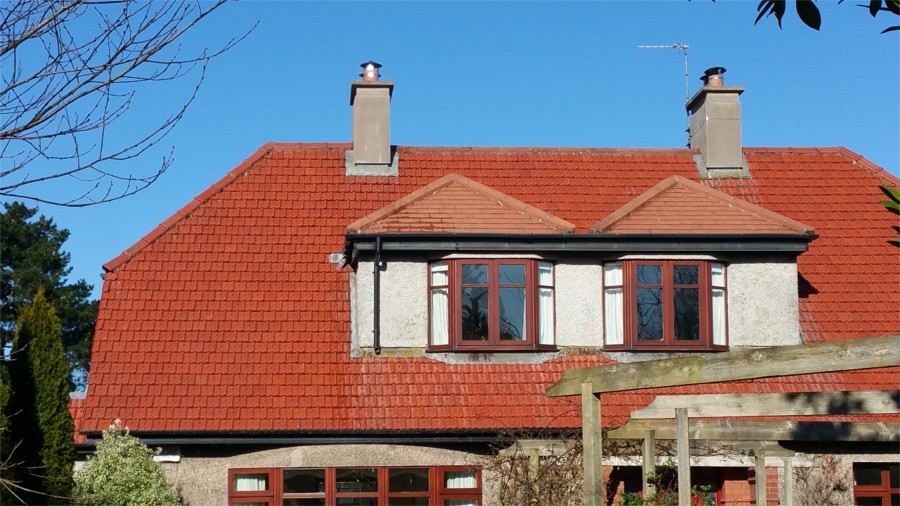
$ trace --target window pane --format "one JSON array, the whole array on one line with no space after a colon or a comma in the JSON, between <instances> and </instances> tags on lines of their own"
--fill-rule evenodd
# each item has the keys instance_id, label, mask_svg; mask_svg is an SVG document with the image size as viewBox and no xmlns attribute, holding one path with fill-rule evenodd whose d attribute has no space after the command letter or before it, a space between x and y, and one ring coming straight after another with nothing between
<instances>
[{"instance_id":1,"label":"window pane","mask_svg":"<svg viewBox=\"0 0 900 506\"><path fill-rule=\"evenodd\" d=\"M853 469L855 484L858 485L882 485L882 472L883 466L878 464L855 464Z\"/></svg>"},{"instance_id":2,"label":"window pane","mask_svg":"<svg viewBox=\"0 0 900 506\"><path fill-rule=\"evenodd\" d=\"M880 497L856 497L855 500L855 505L860 506L884 506L882 501Z\"/></svg>"},{"instance_id":3,"label":"window pane","mask_svg":"<svg viewBox=\"0 0 900 506\"><path fill-rule=\"evenodd\" d=\"M445 287L440 289L433 289L431 293L431 344L435 346L445 345L449 344L449 327L448 304L449 304L448 291Z\"/></svg>"},{"instance_id":4,"label":"window pane","mask_svg":"<svg viewBox=\"0 0 900 506\"><path fill-rule=\"evenodd\" d=\"M336 469L336 485L338 493L369 492L373 492L377 491L377 469Z\"/></svg>"},{"instance_id":5,"label":"window pane","mask_svg":"<svg viewBox=\"0 0 900 506\"><path fill-rule=\"evenodd\" d=\"M889 466L890 482L890 488L900 488L900 464L894 464Z\"/></svg>"},{"instance_id":6,"label":"window pane","mask_svg":"<svg viewBox=\"0 0 900 506\"><path fill-rule=\"evenodd\" d=\"M663 320L662 289L658 288L637 288L637 312L638 340L643 341L655 341L662 340L663 336Z\"/></svg>"},{"instance_id":7,"label":"window pane","mask_svg":"<svg viewBox=\"0 0 900 506\"><path fill-rule=\"evenodd\" d=\"M624 343L623 320L623 288L612 288L605 290L604 304L605 334L605 341L607 345L620 345Z\"/></svg>"},{"instance_id":8,"label":"window pane","mask_svg":"<svg viewBox=\"0 0 900 506\"><path fill-rule=\"evenodd\" d=\"M284 506L325 506L325 498L284 498L281 504Z\"/></svg>"},{"instance_id":9,"label":"window pane","mask_svg":"<svg viewBox=\"0 0 900 506\"><path fill-rule=\"evenodd\" d=\"M389 469L389 492L427 492L429 489L429 470L421 468L408 468Z\"/></svg>"},{"instance_id":10,"label":"window pane","mask_svg":"<svg viewBox=\"0 0 900 506\"><path fill-rule=\"evenodd\" d=\"M712 286L717 287L725 287L725 268L723 264L713 263L711 266L711 282Z\"/></svg>"},{"instance_id":11,"label":"window pane","mask_svg":"<svg viewBox=\"0 0 900 506\"><path fill-rule=\"evenodd\" d=\"M431 282L432 286L444 286L448 285L449 278L448 273L448 264L441 263L431 265Z\"/></svg>"},{"instance_id":12,"label":"window pane","mask_svg":"<svg viewBox=\"0 0 900 506\"><path fill-rule=\"evenodd\" d=\"M525 284L525 266L520 264L506 265L501 264L498 268L499 272L499 282L502 284Z\"/></svg>"},{"instance_id":13,"label":"window pane","mask_svg":"<svg viewBox=\"0 0 900 506\"><path fill-rule=\"evenodd\" d=\"M485 288L462 288L462 340L473 341L486 341L488 337L488 290Z\"/></svg>"},{"instance_id":14,"label":"window pane","mask_svg":"<svg viewBox=\"0 0 900 506\"><path fill-rule=\"evenodd\" d=\"M687 340L692 341L700 340L699 330L700 318L699 295L699 289L695 288L674 288L674 319L675 339L683 341Z\"/></svg>"},{"instance_id":15,"label":"window pane","mask_svg":"<svg viewBox=\"0 0 900 506\"><path fill-rule=\"evenodd\" d=\"M554 304L553 289L549 288L539 288L539 344L548 345L553 345L555 340L554 323Z\"/></svg>"},{"instance_id":16,"label":"window pane","mask_svg":"<svg viewBox=\"0 0 900 506\"><path fill-rule=\"evenodd\" d=\"M242 492L245 491L263 491L268 490L268 474L258 473L252 474L238 474L234 475L234 491Z\"/></svg>"},{"instance_id":17,"label":"window pane","mask_svg":"<svg viewBox=\"0 0 900 506\"><path fill-rule=\"evenodd\" d=\"M253 501L255 502L237 502L233 503L233 506L268 506L269 503L265 502L259 502Z\"/></svg>"},{"instance_id":18,"label":"window pane","mask_svg":"<svg viewBox=\"0 0 900 506\"><path fill-rule=\"evenodd\" d=\"M525 288L513 288L508 287L499 289L499 327L501 340L512 340L521 341L525 339Z\"/></svg>"},{"instance_id":19,"label":"window pane","mask_svg":"<svg viewBox=\"0 0 900 506\"><path fill-rule=\"evenodd\" d=\"M487 284L488 274L488 266L481 264L464 264L461 269L462 277L462 284L480 284L482 285Z\"/></svg>"},{"instance_id":20,"label":"window pane","mask_svg":"<svg viewBox=\"0 0 900 506\"><path fill-rule=\"evenodd\" d=\"M426 496L427 497L413 497L393 498L389 498L389 506L431 506L430 498Z\"/></svg>"},{"instance_id":21,"label":"window pane","mask_svg":"<svg viewBox=\"0 0 900 506\"><path fill-rule=\"evenodd\" d=\"M644 285L662 285L662 265L638 265L636 271L636 278L637 284Z\"/></svg>"},{"instance_id":22,"label":"window pane","mask_svg":"<svg viewBox=\"0 0 900 506\"><path fill-rule=\"evenodd\" d=\"M539 285L544 286L553 286L553 266L551 263L541 262L538 268L539 280Z\"/></svg>"},{"instance_id":23,"label":"window pane","mask_svg":"<svg viewBox=\"0 0 900 506\"><path fill-rule=\"evenodd\" d=\"M469 489L477 487L477 478L476 471L448 471L444 473L445 484L445 488L450 489Z\"/></svg>"},{"instance_id":24,"label":"window pane","mask_svg":"<svg viewBox=\"0 0 900 506\"><path fill-rule=\"evenodd\" d=\"M694 265L675 265L673 268L673 282L677 285L699 285L699 277L698 266Z\"/></svg>"},{"instance_id":25,"label":"window pane","mask_svg":"<svg viewBox=\"0 0 900 506\"><path fill-rule=\"evenodd\" d=\"M324 492L324 486L325 474L324 469L311 469L307 470L284 470L283 475L283 489L284 493L317 493Z\"/></svg>"},{"instance_id":26,"label":"window pane","mask_svg":"<svg viewBox=\"0 0 900 506\"><path fill-rule=\"evenodd\" d=\"M725 290L717 289L712 290L712 340L714 345L726 345L726 322L725 299Z\"/></svg>"},{"instance_id":27,"label":"window pane","mask_svg":"<svg viewBox=\"0 0 900 506\"><path fill-rule=\"evenodd\" d=\"M444 506L477 506L477 500L473 499L449 499L444 501Z\"/></svg>"},{"instance_id":28,"label":"window pane","mask_svg":"<svg viewBox=\"0 0 900 506\"><path fill-rule=\"evenodd\" d=\"M617 263L604 265L604 286L621 286L623 282L622 265Z\"/></svg>"},{"instance_id":29,"label":"window pane","mask_svg":"<svg viewBox=\"0 0 900 506\"><path fill-rule=\"evenodd\" d=\"M377 498L373 497L367 497L365 498L337 498L336 504L339 506L378 506Z\"/></svg>"}]
</instances>

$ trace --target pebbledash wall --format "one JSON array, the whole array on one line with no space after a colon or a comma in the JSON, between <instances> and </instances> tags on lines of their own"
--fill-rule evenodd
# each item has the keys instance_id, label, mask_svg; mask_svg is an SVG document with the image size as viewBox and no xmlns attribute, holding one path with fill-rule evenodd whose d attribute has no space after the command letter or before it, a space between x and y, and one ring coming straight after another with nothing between
<instances>
[{"instance_id":1,"label":"pebbledash wall","mask_svg":"<svg viewBox=\"0 0 900 506\"><path fill-rule=\"evenodd\" d=\"M246 468L311 468L334 467L395 467L481 465L482 458L480 454L434 447L381 444L339 444L303 446L247 451L245 447L236 447L233 451L220 447L211 452L209 448L199 449L196 453L203 456L191 456L192 450L184 447L179 463L161 463L169 482L177 490L187 505L217 505L228 504L228 470ZM495 480L489 472L482 471L483 493L483 504L494 504L491 483ZM219 456L210 456L218 452Z\"/></svg>"},{"instance_id":2,"label":"pebbledash wall","mask_svg":"<svg viewBox=\"0 0 900 506\"><path fill-rule=\"evenodd\" d=\"M654 259L686 259L722 261L727 264L729 348L733 349L751 347L798 344L802 343L799 315L797 263L794 257L771 257L746 259L720 258L704 255L628 255L623 257L599 260L595 257L581 256L547 259L555 264L556 345L562 349L557 353L513 353L479 354L478 361L542 362L566 353L566 348L601 348L603 341L602 264L619 260ZM383 256L380 305L381 344L384 349L424 350L427 344L428 328L427 283L429 261ZM355 354L371 350L373 343L374 301L373 262L361 260L351 278L352 349ZM613 359L624 362L672 357L673 353L617 352L607 354ZM428 355L438 360L453 362L467 361L472 354L437 353ZM449 255L441 258L542 258L534 255Z\"/></svg>"}]
</instances>

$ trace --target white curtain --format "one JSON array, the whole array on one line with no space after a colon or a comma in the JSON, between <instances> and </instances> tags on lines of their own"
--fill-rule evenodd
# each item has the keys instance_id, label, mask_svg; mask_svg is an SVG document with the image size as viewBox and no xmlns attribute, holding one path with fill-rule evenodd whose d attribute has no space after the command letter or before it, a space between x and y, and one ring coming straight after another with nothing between
<instances>
[{"instance_id":1,"label":"white curtain","mask_svg":"<svg viewBox=\"0 0 900 506\"><path fill-rule=\"evenodd\" d=\"M449 295L448 288L433 288L431 292L431 344L434 346L449 345L449 316L448 312L449 300ZM441 263L431 265L431 286L448 286L449 282L448 269L448 265Z\"/></svg>"},{"instance_id":2,"label":"white curtain","mask_svg":"<svg viewBox=\"0 0 900 506\"><path fill-rule=\"evenodd\" d=\"M445 474L445 488L450 489L471 489L477 487L476 473L473 471L447 471Z\"/></svg>"},{"instance_id":3,"label":"white curtain","mask_svg":"<svg viewBox=\"0 0 900 506\"><path fill-rule=\"evenodd\" d=\"M723 264L712 263L711 266L712 304L712 341L714 345L727 345L727 340L725 282L725 268Z\"/></svg>"},{"instance_id":4,"label":"white curtain","mask_svg":"<svg viewBox=\"0 0 900 506\"><path fill-rule=\"evenodd\" d=\"M477 500L473 499L449 499L444 502L444 506L477 506Z\"/></svg>"},{"instance_id":5,"label":"white curtain","mask_svg":"<svg viewBox=\"0 0 900 506\"><path fill-rule=\"evenodd\" d=\"M604 327L605 341L607 345L620 345L624 343L623 320L624 301L623 296L623 278L622 265L617 263L604 265L604 315L605 323Z\"/></svg>"},{"instance_id":6,"label":"white curtain","mask_svg":"<svg viewBox=\"0 0 900 506\"><path fill-rule=\"evenodd\" d=\"M541 288L539 288L539 332L538 343L544 345L551 345L555 342L554 327L554 304L553 281L553 267L551 263L540 262L538 268L538 283Z\"/></svg>"},{"instance_id":7,"label":"white curtain","mask_svg":"<svg viewBox=\"0 0 900 506\"><path fill-rule=\"evenodd\" d=\"M236 475L234 479L234 491L242 492L243 491L265 491L268 487L268 476L265 474L248 474L244 475Z\"/></svg>"}]
</instances>

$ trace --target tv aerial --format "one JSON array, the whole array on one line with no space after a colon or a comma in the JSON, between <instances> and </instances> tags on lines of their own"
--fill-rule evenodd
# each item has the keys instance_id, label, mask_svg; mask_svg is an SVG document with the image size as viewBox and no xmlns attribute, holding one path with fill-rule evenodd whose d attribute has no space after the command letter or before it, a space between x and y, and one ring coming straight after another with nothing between
<instances>
[{"instance_id":1,"label":"tv aerial","mask_svg":"<svg viewBox=\"0 0 900 506\"><path fill-rule=\"evenodd\" d=\"M690 97L689 92L688 54L689 45L679 41L670 45L638 45L637 49L672 49L680 51L683 57L684 75L685 104ZM690 115L687 111L687 129L688 135L690 128Z\"/></svg>"}]
</instances>

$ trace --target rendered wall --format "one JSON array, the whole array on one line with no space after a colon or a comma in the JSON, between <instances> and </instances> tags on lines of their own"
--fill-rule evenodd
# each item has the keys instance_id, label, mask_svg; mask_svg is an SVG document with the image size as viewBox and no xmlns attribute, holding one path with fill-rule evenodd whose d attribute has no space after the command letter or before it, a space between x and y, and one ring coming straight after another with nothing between
<instances>
[{"instance_id":1,"label":"rendered wall","mask_svg":"<svg viewBox=\"0 0 900 506\"><path fill-rule=\"evenodd\" d=\"M770 259L727 261L729 346L733 348L801 344L799 318L797 269L794 259ZM556 260L556 329L557 345L561 348L600 348L602 341L602 285L601 262L596 259L583 257ZM427 346L428 332L427 282L428 263L424 261L394 261L386 259L381 275L381 344L383 348L423 349ZM373 262L360 261L352 279L351 305L354 349L373 347ZM431 355L436 359L450 362L489 361L537 362L550 359L558 355L551 353L476 354L472 353L442 353ZM663 358L674 354L617 352L610 354L614 359L624 361ZM628 256L624 259L664 257ZM682 257L713 260L707 256Z\"/></svg>"}]
</instances>

